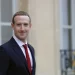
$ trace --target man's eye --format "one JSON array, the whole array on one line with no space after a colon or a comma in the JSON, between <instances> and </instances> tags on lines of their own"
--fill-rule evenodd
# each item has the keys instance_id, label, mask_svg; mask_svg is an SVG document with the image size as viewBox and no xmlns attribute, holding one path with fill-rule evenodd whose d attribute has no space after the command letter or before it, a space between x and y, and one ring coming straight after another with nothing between
<instances>
[{"instance_id":1,"label":"man's eye","mask_svg":"<svg viewBox=\"0 0 75 75\"><path fill-rule=\"evenodd\" d=\"M26 24L25 22L24 26L28 26L27 22Z\"/></svg>"},{"instance_id":2,"label":"man's eye","mask_svg":"<svg viewBox=\"0 0 75 75\"><path fill-rule=\"evenodd\" d=\"M17 24L17 26L20 26L22 24Z\"/></svg>"}]
</instances>

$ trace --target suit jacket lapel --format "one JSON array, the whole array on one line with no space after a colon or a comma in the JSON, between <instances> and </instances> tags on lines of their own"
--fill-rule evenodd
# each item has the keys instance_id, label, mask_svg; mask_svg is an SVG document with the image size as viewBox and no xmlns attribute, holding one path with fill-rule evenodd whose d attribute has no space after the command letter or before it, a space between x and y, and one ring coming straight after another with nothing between
<instances>
[{"instance_id":1,"label":"suit jacket lapel","mask_svg":"<svg viewBox=\"0 0 75 75\"><path fill-rule=\"evenodd\" d=\"M13 36L10 41L11 45L11 46L16 54L17 54L17 56L22 64L24 64L28 72L29 72L27 65L27 63L24 55L21 49L14 39L13 40ZM35 68L35 63L34 52L32 51L34 51L32 47L28 44L28 46L32 56L33 66L33 70L32 71L36 70L35 69L34 66Z\"/></svg>"},{"instance_id":2,"label":"suit jacket lapel","mask_svg":"<svg viewBox=\"0 0 75 75\"><path fill-rule=\"evenodd\" d=\"M27 65L25 57L21 49L14 39L12 37L10 41L12 46L11 47L13 46L13 49L15 53L16 53L19 58L21 63L25 65L27 69Z\"/></svg>"}]
</instances>

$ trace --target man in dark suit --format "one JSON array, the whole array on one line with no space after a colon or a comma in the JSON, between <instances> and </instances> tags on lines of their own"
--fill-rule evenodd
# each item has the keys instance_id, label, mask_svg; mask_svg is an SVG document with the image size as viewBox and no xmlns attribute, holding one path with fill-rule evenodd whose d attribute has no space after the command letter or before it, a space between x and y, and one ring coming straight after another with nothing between
<instances>
[{"instance_id":1,"label":"man in dark suit","mask_svg":"<svg viewBox=\"0 0 75 75\"><path fill-rule=\"evenodd\" d=\"M13 31L14 33L12 37L9 41L4 44L0 46L0 75L35 75L35 72L36 66L34 54L36 53L34 53L34 49L29 43L28 45L27 38L27 37L32 25L31 24L31 19L28 13L27 13L23 11L18 11L20 12L16 12L13 17L12 20L11 27L12 25Z\"/></svg>"}]
</instances>

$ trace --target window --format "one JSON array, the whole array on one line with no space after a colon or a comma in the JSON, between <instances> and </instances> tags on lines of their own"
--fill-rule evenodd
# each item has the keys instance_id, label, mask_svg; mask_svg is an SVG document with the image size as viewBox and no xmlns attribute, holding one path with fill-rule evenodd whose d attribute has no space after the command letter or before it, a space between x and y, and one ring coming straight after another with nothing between
<instances>
[{"instance_id":1,"label":"window","mask_svg":"<svg viewBox=\"0 0 75 75\"><path fill-rule=\"evenodd\" d=\"M62 75L74 75L75 69L75 65L74 64L75 60L74 56L75 58L75 0L60 0L60 32L61 30L60 35L60 46L61 60L60 58L61 62L61 71Z\"/></svg>"},{"instance_id":2,"label":"window","mask_svg":"<svg viewBox=\"0 0 75 75\"><path fill-rule=\"evenodd\" d=\"M60 49L64 49L68 50L69 49L73 49L72 44L72 29L73 31L72 24L72 14L71 9L72 11L71 4L71 0L60 0L60 25L61 31L60 35L61 39L60 37L60 42L61 44Z\"/></svg>"},{"instance_id":3,"label":"window","mask_svg":"<svg viewBox=\"0 0 75 75\"><path fill-rule=\"evenodd\" d=\"M13 33L11 26L11 22L12 16L15 11L18 11L16 10L17 8L16 9L17 4L17 0L16 1L14 0L0 0L0 44L2 44L9 40L11 37Z\"/></svg>"}]
</instances>

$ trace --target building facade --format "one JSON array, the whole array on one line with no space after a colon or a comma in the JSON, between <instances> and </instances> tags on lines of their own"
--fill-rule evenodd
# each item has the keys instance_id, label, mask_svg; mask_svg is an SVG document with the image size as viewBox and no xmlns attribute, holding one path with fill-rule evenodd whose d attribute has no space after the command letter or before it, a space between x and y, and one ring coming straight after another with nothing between
<instances>
[{"instance_id":1,"label":"building facade","mask_svg":"<svg viewBox=\"0 0 75 75\"><path fill-rule=\"evenodd\" d=\"M21 10L27 11L30 15L32 20L32 27L31 31L29 35L28 41L34 46L35 50L36 60L37 66L36 71L36 75L61 75L60 60L60 31L61 33L60 28L60 12L62 12L58 9L60 9L60 1L58 0L0 0L0 44L2 44L8 40L10 39L13 34L13 32L11 26L11 20L13 15L16 11Z\"/></svg>"}]
</instances>

